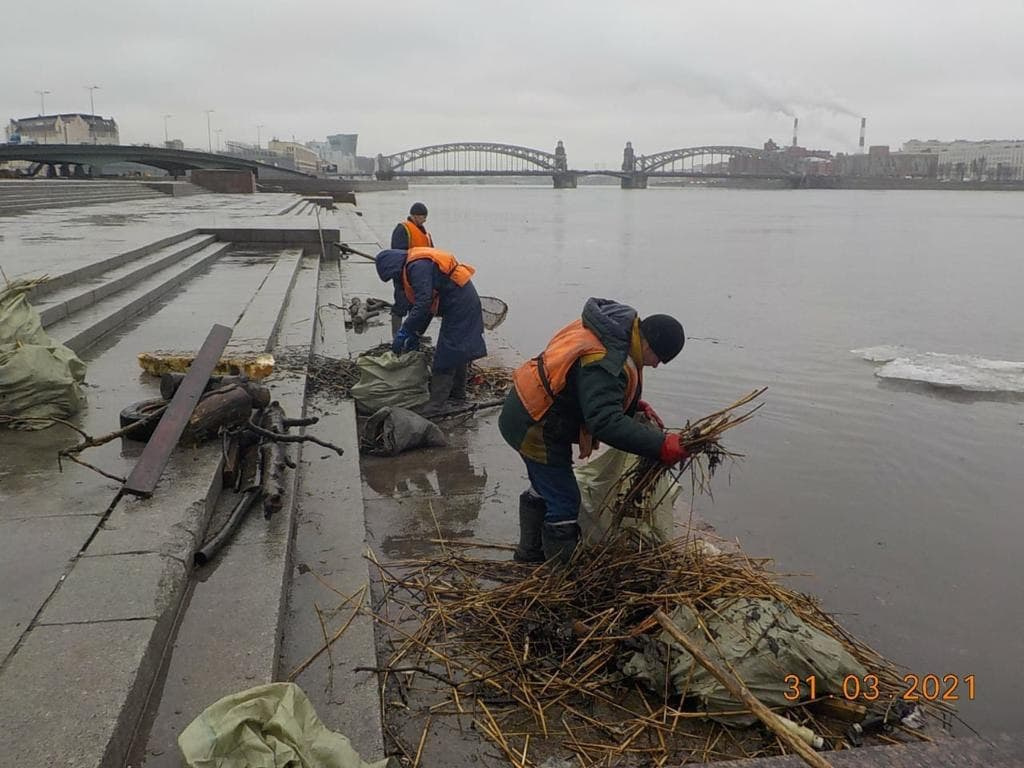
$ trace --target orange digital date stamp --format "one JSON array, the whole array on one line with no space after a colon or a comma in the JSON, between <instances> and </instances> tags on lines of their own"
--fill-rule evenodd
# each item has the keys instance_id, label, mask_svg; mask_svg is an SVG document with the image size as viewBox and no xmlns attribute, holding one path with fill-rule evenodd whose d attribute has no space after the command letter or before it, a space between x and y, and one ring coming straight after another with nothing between
<instances>
[{"instance_id":1,"label":"orange digital date stamp","mask_svg":"<svg viewBox=\"0 0 1024 768\"><path fill-rule=\"evenodd\" d=\"M907 674L902 677L904 685L895 697L905 701L916 702L922 701L933 702L937 701L954 702L964 698L968 700L975 700L975 675L929 674L923 675ZM881 697L880 680L875 674L860 676L851 674L844 677L841 687L841 698L850 701L874 702ZM818 695L817 678L813 675L802 678L791 673L782 680L789 686L783 695L786 700L795 702L804 699L816 699Z\"/></svg>"}]
</instances>

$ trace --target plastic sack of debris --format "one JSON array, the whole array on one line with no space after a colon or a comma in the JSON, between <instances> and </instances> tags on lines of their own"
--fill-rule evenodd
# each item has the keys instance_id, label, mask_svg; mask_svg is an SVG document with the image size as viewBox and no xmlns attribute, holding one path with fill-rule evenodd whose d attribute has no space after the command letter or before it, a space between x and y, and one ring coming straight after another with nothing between
<instances>
[{"instance_id":1,"label":"plastic sack of debris","mask_svg":"<svg viewBox=\"0 0 1024 768\"><path fill-rule=\"evenodd\" d=\"M193 720L178 737L178 745L187 768L279 768L283 766L315 766L319 768L387 768L393 764L388 758L372 762L364 761L346 736L329 730L319 719L306 694L295 683L271 683L227 696L214 703Z\"/></svg>"},{"instance_id":2,"label":"plastic sack of debris","mask_svg":"<svg viewBox=\"0 0 1024 768\"><path fill-rule=\"evenodd\" d=\"M361 450L374 455L383 456L394 456L403 452L423 447L438 447L447 445L447 439L440 427L422 416L408 409L397 407L384 407L371 415L364 426L361 439Z\"/></svg>"},{"instance_id":3,"label":"plastic sack of debris","mask_svg":"<svg viewBox=\"0 0 1024 768\"><path fill-rule=\"evenodd\" d=\"M416 351L396 355L389 350L377 353L366 353L359 356L356 362L359 378L350 391L359 411L364 414L372 414L384 407L396 407L412 409L429 401L429 376L427 359L424 353Z\"/></svg>"},{"instance_id":4,"label":"plastic sack of debris","mask_svg":"<svg viewBox=\"0 0 1024 768\"><path fill-rule=\"evenodd\" d=\"M794 704L784 697L793 687L785 679L788 674L803 679L815 675L818 695L833 694L842 697L842 681L848 674L863 679L868 672L836 639L803 621L783 602L768 598L710 599L708 609L698 615L692 607L681 604L671 615L672 621L695 645L720 666L731 670L759 700L769 707L785 707ZM708 712L726 712L746 709L706 669L664 631L657 642L646 637L646 647L624 660L622 671L629 677L641 680L654 691L664 691L666 672L666 648L671 648L668 673L675 694L697 697ZM757 721L753 715L732 715L723 717L710 716L728 725L750 725Z\"/></svg>"},{"instance_id":5,"label":"plastic sack of debris","mask_svg":"<svg viewBox=\"0 0 1024 768\"><path fill-rule=\"evenodd\" d=\"M613 448L609 448L587 463L573 468L581 493L581 508L579 516L579 524L585 540L593 542L601 540L615 524L616 495L620 489L619 479L638 462L638 456ZM633 530L646 540L657 542L672 540L674 533L674 520L673 509L680 491L679 484L666 473L657 483L648 499L649 503L645 508L635 510L636 514L623 516L619 524L620 529Z\"/></svg>"},{"instance_id":6,"label":"plastic sack of debris","mask_svg":"<svg viewBox=\"0 0 1024 768\"><path fill-rule=\"evenodd\" d=\"M67 418L80 410L84 400L81 385L85 378L86 367L71 349L52 340L44 331L38 313L31 307L26 295L38 282L16 281L0 292L0 416L10 417L11 421L4 420L5 426L18 429L41 429L51 425L44 419Z\"/></svg>"}]
</instances>

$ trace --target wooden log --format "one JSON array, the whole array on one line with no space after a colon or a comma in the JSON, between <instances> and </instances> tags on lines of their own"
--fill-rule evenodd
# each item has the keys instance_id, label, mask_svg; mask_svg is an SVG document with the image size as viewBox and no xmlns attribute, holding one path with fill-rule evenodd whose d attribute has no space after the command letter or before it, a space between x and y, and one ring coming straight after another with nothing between
<instances>
[{"instance_id":1,"label":"wooden log","mask_svg":"<svg viewBox=\"0 0 1024 768\"><path fill-rule=\"evenodd\" d=\"M254 409L262 409L267 407L271 401L271 393L269 388L250 381L244 381L241 385L246 391L251 398Z\"/></svg>"},{"instance_id":2,"label":"wooden log","mask_svg":"<svg viewBox=\"0 0 1024 768\"><path fill-rule=\"evenodd\" d=\"M654 615L665 631L756 716L790 749L798 755L806 764L816 768L832 768L831 764L798 737L784 724L780 722L783 718L772 711L751 693L742 681L722 668L699 649L674 623L660 608Z\"/></svg>"},{"instance_id":3,"label":"wooden log","mask_svg":"<svg viewBox=\"0 0 1024 768\"><path fill-rule=\"evenodd\" d=\"M271 394L268 388L252 381L244 375L238 376L212 376L207 383L204 394L223 387L235 385L244 387L252 399L254 408L260 409L266 407L271 402ZM162 397L166 400L170 400L185 378L185 374L170 372L162 374L160 388Z\"/></svg>"},{"instance_id":4,"label":"wooden log","mask_svg":"<svg viewBox=\"0 0 1024 768\"><path fill-rule=\"evenodd\" d=\"M262 466L261 485L264 513L266 519L282 508L285 494L285 471L289 463L287 452L287 444L265 438L261 447L261 460ZM274 433L285 435L288 428L285 423L285 414L283 408L275 401L264 410L260 426Z\"/></svg>"},{"instance_id":5,"label":"wooden log","mask_svg":"<svg viewBox=\"0 0 1024 768\"><path fill-rule=\"evenodd\" d=\"M166 400L170 400L184 379L186 374L174 372L169 372L161 374L160 389L161 397ZM208 392L226 385L241 383L246 378L241 376L211 376L205 387L204 392Z\"/></svg>"},{"instance_id":6,"label":"wooden log","mask_svg":"<svg viewBox=\"0 0 1024 768\"><path fill-rule=\"evenodd\" d=\"M253 400L244 386L238 385L209 394L199 402L188 421L185 433L187 437L193 441L199 441L214 435L221 427L247 424L253 409Z\"/></svg>"}]
</instances>

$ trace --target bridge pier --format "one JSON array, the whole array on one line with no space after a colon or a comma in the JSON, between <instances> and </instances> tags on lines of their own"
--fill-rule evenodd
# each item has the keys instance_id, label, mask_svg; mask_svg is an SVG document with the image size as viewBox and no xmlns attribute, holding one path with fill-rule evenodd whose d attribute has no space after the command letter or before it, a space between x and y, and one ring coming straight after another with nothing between
<instances>
[{"instance_id":1,"label":"bridge pier","mask_svg":"<svg viewBox=\"0 0 1024 768\"><path fill-rule=\"evenodd\" d=\"M647 189L648 176L641 172L634 171L628 175L621 178L621 189Z\"/></svg>"},{"instance_id":2,"label":"bridge pier","mask_svg":"<svg viewBox=\"0 0 1024 768\"><path fill-rule=\"evenodd\" d=\"M552 175L554 185L554 189L573 189L577 188L578 174L570 171L558 171Z\"/></svg>"}]
</instances>

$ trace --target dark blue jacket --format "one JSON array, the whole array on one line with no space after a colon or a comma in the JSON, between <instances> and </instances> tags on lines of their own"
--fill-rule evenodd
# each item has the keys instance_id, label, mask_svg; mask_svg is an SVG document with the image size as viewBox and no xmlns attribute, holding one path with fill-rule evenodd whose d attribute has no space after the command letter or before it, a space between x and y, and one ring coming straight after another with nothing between
<instances>
[{"instance_id":1,"label":"dark blue jacket","mask_svg":"<svg viewBox=\"0 0 1024 768\"><path fill-rule=\"evenodd\" d=\"M432 260L422 259L413 262L406 270L415 298L402 326L416 335L423 335L433 318L430 310L435 289L439 296L438 314L442 321L435 349L433 369L437 371L444 371L485 356L487 352L483 336L483 319L480 299L471 280L461 287L442 274ZM395 281L400 285L403 267L405 268L407 251L392 249L382 251L375 257L378 277L384 282Z\"/></svg>"}]
</instances>

